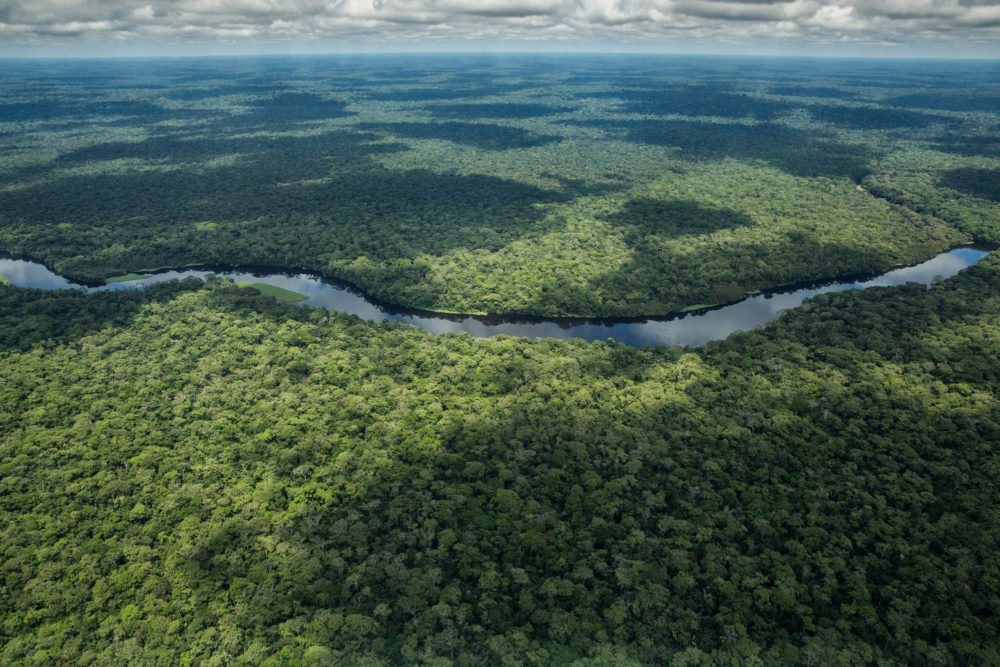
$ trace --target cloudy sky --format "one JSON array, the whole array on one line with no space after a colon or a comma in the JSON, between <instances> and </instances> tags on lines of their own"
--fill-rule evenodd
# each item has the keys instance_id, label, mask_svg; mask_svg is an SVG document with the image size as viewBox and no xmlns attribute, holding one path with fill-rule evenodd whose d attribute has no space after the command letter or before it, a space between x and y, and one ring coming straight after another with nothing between
<instances>
[{"instance_id":1,"label":"cloudy sky","mask_svg":"<svg viewBox=\"0 0 1000 667\"><path fill-rule=\"evenodd\" d=\"M234 0L0 0L0 55L104 55L380 51L516 50L521 51L628 51L818 55L1000 57L1000 0Z\"/></svg>"}]
</instances>

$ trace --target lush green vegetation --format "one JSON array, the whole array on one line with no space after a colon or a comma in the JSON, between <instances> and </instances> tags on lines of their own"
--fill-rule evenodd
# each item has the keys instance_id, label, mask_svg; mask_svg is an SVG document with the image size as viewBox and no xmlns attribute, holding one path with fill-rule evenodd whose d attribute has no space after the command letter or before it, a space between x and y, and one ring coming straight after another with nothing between
<instances>
[{"instance_id":1,"label":"lush green vegetation","mask_svg":"<svg viewBox=\"0 0 1000 667\"><path fill-rule=\"evenodd\" d=\"M695 349L442 335L284 303L301 296L261 285L189 279L122 291L41 291L0 287L0 664L538 665L715 664L1000 664L1000 451L1000 258L994 256L939 284L823 295L761 330ZM165 266L230 264L306 269L353 282L383 300L446 311L600 315L656 314L730 300L766 287L920 261L955 243L1000 242L1000 95L993 63L875 63L691 58L341 58L7 63L0 77L0 251L34 255L75 279L126 278Z\"/></svg>"},{"instance_id":2,"label":"lush green vegetation","mask_svg":"<svg viewBox=\"0 0 1000 667\"><path fill-rule=\"evenodd\" d=\"M264 295L272 297L280 301L291 303L303 301L309 298L297 292L272 285L253 281L238 281L237 285L241 287L247 287L252 288Z\"/></svg>"},{"instance_id":3,"label":"lush green vegetation","mask_svg":"<svg viewBox=\"0 0 1000 667\"><path fill-rule=\"evenodd\" d=\"M131 272L126 274L118 276L112 276L105 279L106 283L124 282L143 279L149 277L149 274Z\"/></svg>"},{"instance_id":4,"label":"lush green vegetation","mask_svg":"<svg viewBox=\"0 0 1000 667\"><path fill-rule=\"evenodd\" d=\"M72 277L92 281L152 267L190 264L261 265L308 270L349 281L385 301L451 312L498 312L552 315L654 315L727 300L767 287L915 263L955 244L1000 239L996 183L1000 181L1000 104L995 63L892 64L692 58L564 58L548 57L234 59L118 63L8 62L0 82L0 174L0 250L33 255Z\"/></svg>"},{"instance_id":5,"label":"lush green vegetation","mask_svg":"<svg viewBox=\"0 0 1000 667\"><path fill-rule=\"evenodd\" d=\"M0 661L77 663L484 664L771 663L994 664L1000 660L1000 516L995 506L1000 459L1000 262L994 257L929 290L917 286L825 295L763 330L694 350L433 334L280 303L229 283L164 283L143 290L90 294L0 288L0 344L4 381L0 388Z\"/></svg>"}]
</instances>

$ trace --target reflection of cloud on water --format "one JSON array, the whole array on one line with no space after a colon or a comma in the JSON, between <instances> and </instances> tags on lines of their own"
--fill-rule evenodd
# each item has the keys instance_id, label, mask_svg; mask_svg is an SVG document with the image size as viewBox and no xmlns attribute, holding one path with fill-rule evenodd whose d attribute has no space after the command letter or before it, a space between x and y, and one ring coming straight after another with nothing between
<instances>
[{"instance_id":1,"label":"reflection of cloud on water","mask_svg":"<svg viewBox=\"0 0 1000 667\"><path fill-rule=\"evenodd\" d=\"M737 331L745 331L759 328L775 318L783 311L798 306L806 299L822 292L836 290L835 285L831 287L803 289L787 294L755 295L735 304L707 312L689 315L681 319L664 322L653 322L636 325L645 329L635 337L643 339L640 344L699 346L707 342L724 338Z\"/></svg>"},{"instance_id":2,"label":"reflection of cloud on water","mask_svg":"<svg viewBox=\"0 0 1000 667\"><path fill-rule=\"evenodd\" d=\"M706 312L691 314L675 319L611 324L589 323L569 326L556 321L488 323L473 317L451 318L390 313L356 293L304 274L293 276L277 274L261 275L245 272L221 272L214 275L236 281L260 282L300 293L308 298L299 305L323 307L375 321L388 320L410 324L435 334L465 332L475 337L503 335L537 338L550 337L564 339L604 340L609 338L631 345L676 345L699 346L709 341L721 339L737 331L760 328L779 315L781 311L799 306L804 300L821 293L878 286L893 286L910 282L931 283L935 277L950 277L986 256L988 252L964 247L944 253L917 266L895 269L869 281L831 284L826 286L800 289L784 294L756 295L734 304ZM22 260L0 259L0 274L16 285L46 289L79 287L37 263ZM96 289L101 290L124 289L191 276L203 278L213 272L202 270L185 270L159 273L140 280L110 284Z\"/></svg>"},{"instance_id":3,"label":"reflection of cloud on water","mask_svg":"<svg viewBox=\"0 0 1000 667\"><path fill-rule=\"evenodd\" d=\"M23 260L5 259L0 259L0 274L14 285L32 287L40 289L63 289L77 287L79 286L52 272L43 265Z\"/></svg>"},{"instance_id":4,"label":"reflection of cloud on water","mask_svg":"<svg viewBox=\"0 0 1000 667\"><path fill-rule=\"evenodd\" d=\"M977 261L989 253L985 251L966 248L940 255L914 267L907 267L890 271L874 279L862 283L863 287L880 286L893 286L913 282L930 284L936 276L949 277Z\"/></svg>"}]
</instances>

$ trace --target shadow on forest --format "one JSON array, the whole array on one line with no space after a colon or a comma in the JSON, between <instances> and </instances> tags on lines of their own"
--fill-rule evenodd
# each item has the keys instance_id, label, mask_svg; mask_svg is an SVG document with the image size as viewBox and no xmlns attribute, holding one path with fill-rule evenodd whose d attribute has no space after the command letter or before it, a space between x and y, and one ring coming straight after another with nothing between
<instances>
[{"instance_id":1,"label":"shadow on forest","mask_svg":"<svg viewBox=\"0 0 1000 667\"><path fill-rule=\"evenodd\" d=\"M659 78L647 75L637 74L630 74L624 72L617 74L594 73L588 74L575 74L562 79L561 83L565 85L611 85L616 87L656 89L664 87L668 84ZM581 92L579 96L605 97L612 96L608 92L603 91L595 93Z\"/></svg>"},{"instance_id":2,"label":"shadow on forest","mask_svg":"<svg viewBox=\"0 0 1000 667\"><path fill-rule=\"evenodd\" d=\"M27 350L38 345L65 344L109 327L126 326L145 303L169 301L182 292L200 289L203 283L197 279L188 280L156 284L140 290L123 290L86 293L81 290L44 290L0 287L0 350Z\"/></svg>"},{"instance_id":3,"label":"shadow on forest","mask_svg":"<svg viewBox=\"0 0 1000 667\"><path fill-rule=\"evenodd\" d=\"M672 89L626 89L595 93L578 93L576 97L598 97L624 100L621 111L651 115L712 116L730 118L752 118L769 121L796 109L806 109L816 120L836 126L862 130L889 130L903 128L922 128L948 119L931 114L911 110L825 105L812 105L805 107L790 102L759 98L734 92L727 92L711 86L678 86ZM829 88L795 87L782 87L773 92L786 95L812 95L835 100L852 98L851 93Z\"/></svg>"},{"instance_id":4,"label":"shadow on forest","mask_svg":"<svg viewBox=\"0 0 1000 667\"><path fill-rule=\"evenodd\" d=\"M731 209L706 207L696 201L682 200L661 200L649 198L642 198L628 201L620 212L606 218L608 222L633 228L625 236L627 242L634 248L641 245L649 235L671 238L694 234L706 234L714 231L753 224L752 219L747 215Z\"/></svg>"},{"instance_id":5,"label":"shadow on forest","mask_svg":"<svg viewBox=\"0 0 1000 667\"><path fill-rule=\"evenodd\" d=\"M597 120L575 122L581 125L600 128L613 133L617 131L623 132L627 141L679 148L687 157L716 160L731 158L745 160L762 160L777 168L796 176L806 177L827 176L845 176L857 180L869 173L869 161L877 155L868 147L842 143L818 133L799 130L776 124L746 125L677 120L654 120L632 121Z\"/></svg>"},{"instance_id":6,"label":"shadow on forest","mask_svg":"<svg viewBox=\"0 0 1000 667\"><path fill-rule=\"evenodd\" d=\"M163 94L166 98L183 101L192 101L232 95L249 95L271 94L287 90L289 86L276 82L269 82L265 83L250 83L221 85L208 88L178 88L166 90Z\"/></svg>"},{"instance_id":7,"label":"shadow on forest","mask_svg":"<svg viewBox=\"0 0 1000 667\"><path fill-rule=\"evenodd\" d=\"M62 99L44 99L30 102L14 102L0 105L0 122L50 121L64 118L76 121L84 118L93 120L111 117L127 117L130 122L154 123L166 120L204 118L214 116L216 112L198 109L172 109L147 101L139 101L69 102Z\"/></svg>"},{"instance_id":8,"label":"shadow on forest","mask_svg":"<svg viewBox=\"0 0 1000 667\"><path fill-rule=\"evenodd\" d=\"M790 86L779 86L773 87L768 91L770 94L777 95L799 97L813 97L831 99L855 99L856 95L852 92L830 87L801 85L794 85Z\"/></svg>"},{"instance_id":9,"label":"shadow on forest","mask_svg":"<svg viewBox=\"0 0 1000 667\"><path fill-rule=\"evenodd\" d=\"M939 181L940 185L978 197L1000 203L1000 170L993 169L960 168L943 172Z\"/></svg>"},{"instance_id":10,"label":"shadow on forest","mask_svg":"<svg viewBox=\"0 0 1000 667\"><path fill-rule=\"evenodd\" d=\"M948 554L958 545L980 544L975 556L988 554L991 543L970 519L978 512L967 491L981 486L962 483L969 462L979 461L996 431L989 404L973 410L928 405L919 387L870 379L871 370L948 357L926 372L950 385L959 377L948 364L982 365L983 351L945 350L933 338L983 308L982 290L953 287L961 296L911 286L873 296L850 293L821 297L820 313L790 313L777 329L735 336L677 364L680 351L646 352L629 348L499 340L472 348L460 340L434 341L450 351L478 355L475 370L433 384L478 397L476 414L388 431L375 413L354 418L366 438L339 461L328 494L299 495L292 522L284 524L288 558L269 560L268 583L243 584L250 563L265 560L258 534L275 528L249 512L208 523L187 552L191 588L216 586L276 624L295 613L297 604L351 608L374 635L384 632L372 610L388 594L407 603L382 615L393 636L423 631L430 647L440 626L423 618L440 609L441 590L454 590L453 604L469 601L473 621L487 627L519 626L539 617L533 610L570 614L590 609L598 626L615 630L607 610L615 600L643 599L649 619L620 629L626 640L648 642L670 632L685 643L721 634L736 608L754 637L771 632L776 616L794 640L809 633L807 620L829 618L831 608L885 643L893 636L887 617L861 618L848 609L843 577L858 575L874 600L887 607L894 590L909 590L929 575L921 558L914 565L886 559L882 541L834 539L836 535L880 535L887 515L916 537L904 541ZM335 455L321 438L273 439L231 454L247 466L264 459L282 482L303 465L327 466ZM391 350L392 334L380 334L357 354L375 376L406 380L412 360ZM588 567L586 589L540 602L531 593L583 563ZM989 597L973 587L951 586L942 592L941 607L986 609ZM254 494L267 513L289 507L294 485L281 483ZM669 587L682 571L701 610L697 618L682 616L692 599ZM942 561L945 582L968 569L968 549ZM794 606L770 602L792 570L797 573ZM455 533L476 536L476 551L447 549ZM324 381L339 386L353 369L330 366ZM951 632L925 626L913 631L931 643ZM428 576L398 565L416 551ZM629 381L665 382L673 394L628 385ZM932 524L956 508L966 508L946 530ZM585 627L573 617L565 633L582 641ZM738 562L746 556L753 567L715 568L711 562ZM975 382L988 392L997 364L987 371ZM583 388L573 397L552 387L555 381ZM534 637L551 640L552 627L537 622ZM418 445L420 432L433 434L434 446ZM871 489L883 494L883 508L869 502ZM358 627L329 640L339 648ZM712 419L691 412L691 403L708 408ZM754 585L758 598L747 599L745 585ZM653 586L666 592L656 598L646 595ZM419 372L435 379L433 364ZM818 380L803 385L799 373ZM715 584L711 599L700 593Z\"/></svg>"},{"instance_id":11,"label":"shadow on forest","mask_svg":"<svg viewBox=\"0 0 1000 667\"><path fill-rule=\"evenodd\" d=\"M720 91L717 87L680 85L669 88L625 89L596 93L579 93L577 97L611 98L623 100L622 111L633 113L656 115L710 116L733 118L753 117L764 120L771 120L793 108L790 103L763 99L737 93Z\"/></svg>"},{"instance_id":12,"label":"shadow on forest","mask_svg":"<svg viewBox=\"0 0 1000 667\"><path fill-rule=\"evenodd\" d=\"M256 110L247 115L234 116L234 119L244 119L248 122L253 122L271 125L286 125L301 121L320 120L344 117L354 114L345 110L346 102L325 99L319 95L308 93L284 93L275 93L269 97L253 102L251 106Z\"/></svg>"},{"instance_id":13,"label":"shadow on forest","mask_svg":"<svg viewBox=\"0 0 1000 667\"><path fill-rule=\"evenodd\" d=\"M934 143L930 146L935 150L943 152L971 156L1000 157L1000 137L979 136L974 138L966 137L959 135L944 135L930 139Z\"/></svg>"},{"instance_id":14,"label":"shadow on forest","mask_svg":"<svg viewBox=\"0 0 1000 667\"><path fill-rule=\"evenodd\" d=\"M575 194L571 180L555 191L491 176L442 174L424 170L391 170L371 161L371 156L405 149L401 144L372 144L370 134L343 131L303 137L176 140L160 138L136 143L111 143L79 150L62 157L71 164L126 157L180 161L238 154L240 159L212 168L72 175L0 195L0 204L13 224L29 231L33 239L44 238L52 256L82 256L117 243L126 245L129 255L175 262L184 257L203 262L275 264L303 261L323 253L346 260L364 255L379 260L410 258L422 253L441 254L455 247L497 247L521 236L546 216L536 204L563 201Z\"/></svg>"},{"instance_id":15,"label":"shadow on forest","mask_svg":"<svg viewBox=\"0 0 1000 667\"><path fill-rule=\"evenodd\" d=\"M339 131L317 135L285 137L256 136L209 138L205 137L185 138L173 136L160 136L137 142L109 142L80 148L61 155L57 161L72 165L85 165L92 162L122 159L161 160L177 163L212 160L212 158L238 154L259 162L256 167L264 169L259 180L265 181L271 179L286 181L298 178L314 178L326 173L332 161L349 162L363 159L367 156L395 152L407 149L403 144L371 144L379 138L374 134Z\"/></svg>"},{"instance_id":16,"label":"shadow on forest","mask_svg":"<svg viewBox=\"0 0 1000 667\"><path fill-rule=\"evenodd\" d=\"M144 100L117 100L93 101L93 93L76 95L62 94L57 98L43 98L25 102L11 102L0 105L0 122L65 121L71 124L103 122L103 124L148 126L170 120L215 119L209 124L214 131L229 129L241 130L250 125L265 127L269 130L285 130L299 122L332 119L355 114L346 110L346 103L338 100L328 100L317 94L281 92L283 85L261 87L246 84L207 89L184 89L167 92L168 97L183 100L195 100L207 97L249 93L266 94L248 103L251 112L233 114L226 111L205 109L169 108L155 102Z\"/></svg>"},{"instance_id":17,"label":"shadow on forest","mask_svg":"<svg viewBox=\"0 0 1000 667\"><path fill-rule=\"evenodd\" d=\"M538 135L523 129L492 124L481 124L454 122L400 122L398 123L361 123L358 127L363 130L369 130L390 132L400 138L421 139L439 139L469 146L482 150L502 150L535 147L560 141L561 137L553 135Z\"/></svg>"},{"instance_id":18,"label":"shadow on forest","mask_svg":"<svg viewBox=\"0 0 1000 667\"><path fill-rule=\"evenodd\" d=\"M413 88L397 90L379 91L371 91L364 93L367 98L375 101L398 102L418 102L470 98L477 99L490 96L496 96L529 88L536 87L536 84L492 84L476 87L443 87ZM426 71L421 76L427 76Z\"/></svg>"},{"instance_id":19,"label":"shadow on forest","mask_svg":"<svg viewBox=\"0 0 1000 667\"><path fill-rule=\"evenodd\" d=\"M444 655L454 643L451 607L468 606L461 622L500 631L533 623L530 638L583 640L598 630L651 647L646 661L655 662L666 635L686 645L722 635L735 616L758 641L801 641L813 621L855 624L858 636L887 645L893 638L892 615L860 616L847 604L858 590L885 610L903 590L915 610L922 599L918 584L935 579L934 615L963 608L991 634L989 590L971 584L990 576L991 537L976 521L992 488L989 468L976 477L996 438L995 402L977 400L961 381L990 394L999 371L996 357L957 333L954 325L997 310L995 263L961 275L939 290L916 288L823 296L812 312L789 313L771 330L746 334L693 354L547 341L434 338L332 315L317 328L266 326L291 319L317 323L319 314L234 290L215 290L209 308L244 309L253 316L213 330L220 340L193 346L201 332L180 325L168 333L154 320L150 348L172 360L132 405L169 406L188 396L207 397L206 413L161 413L175 428L135 432L118 399L77 409L69 399L42 413L33 380L8 388L24 411L58 425L92 419L98 432L126 442L74 476L82 503L104 508L100 472L128 459L117 483L126 490L159 473L164 498L133 535L166 544L156 576L170 579L160 595L167 605L184 602L198 614L223 597L226 617L278 641L280 621L349 608L349 617L306 625L296 636L334 647L369 646L372 637L416 636ZM318 390L307 400L288 401L300 379L283 376L243 349L249 336L299 336L307 337ZM99 368L96 378L59 371L47 386L64 377L107 380L123 395L134 376L145 380L147 368ZM146 561L122 557L100 542L109 577L139 576ZM917 625L912 634L929 643L945 641L971 627ZM216 352L234 374L216 396L200 389L220 382L209 370ZM886 558L885 539L845 539L890 533L917 558ZM58 440L51 478L18 473L37 488L66 476ZM642 603L642 622L621 622L611 612L621 601ZM107 514L82 512L80 530L97 531ZM315 420L307 410L337 388L350 398L323 401ZM105 604L113 612L135 596L127 589ZM36 558L18 571L36 580L44 564ZM231 488L244 488L251 501L233 509ZM204 322L201 306L171 313ZM63 537L39 532L26 534L48 546ZM927 385L951 395L930 406ZM778 594L790 586L795 597L779 605ZM914 370L933 384L907 382ZM462 369L451 363L455 357L475 361ZM215 466L198 466L199 456L211 456Z\"/></svg>"},{"instance_id":20,"label":"shadow on forest","mask_svg":"<svg viewBox=\"0 0 1000 667\"><path fill-rule=\"evenodd\" d=\"M964 95L959 93L946 95L931 93L919 93L892 97L884 100L882 104L904 107L910 107L963 112L979 112L1000 113L1000 97L984 95Z\"/></svg>"},{"instance_id":21,"label":"shadow on forest","mask_svg":"<svg viewBox=\"0 0 1000 667\"><path fill-rule=\"evenodd\" d=\"M631 247L630 258L619 267L594 276L582 284L564 284L549 290L528 308L529 312L545 312L556 308L568 312L602 312L613 302L620 316L637 317L668 314L663 311L663 302L676 302L675 309L700 304L723 304L738 301L750 290L766 289L832 279L841 276L877 273L887 268L887 261L882 250L859 243L823 242L801 233L794 233L768 245L713 244L685 254L678 254L657 242L673 237L672 232L658 233L642 227L625 233ZM697 208L681 201L678 210L695 215L707 215L709 228L714 223L718 229L751 223L749 218L737 212ZM633 286L641 286L641 292L650 294L649 302L628 301ZM675 276L685 276L683 283L677 285Z\"/></svg>"},{"instance_id":22,"label":"shadow on forest","mask_svg":"<svg viewBox=\"0 0 1000 667\"><path fill-rule=\"evenodd\" d=\"M934 123L939 123L949 120L943 117L925 113L895 109L883 109L860 107L826 106L813 106L807 109L814 119L836 126L860 130L890 130L904 128L916 129L926 127Z\"/></svg>"},{"instance_id":23,"label":"shadow on forest","mask_svg":"<svg viewBox=\"0 0 1000 667\"><path fill-rule=\"evenodd\" d=\"M537 103L471 103L469 104L433 104L421 108L436 118L461 120L489 118L502 119L520 119L542 117L574 111L571 107L559 106Z\"/></svg>"}]
</instances>

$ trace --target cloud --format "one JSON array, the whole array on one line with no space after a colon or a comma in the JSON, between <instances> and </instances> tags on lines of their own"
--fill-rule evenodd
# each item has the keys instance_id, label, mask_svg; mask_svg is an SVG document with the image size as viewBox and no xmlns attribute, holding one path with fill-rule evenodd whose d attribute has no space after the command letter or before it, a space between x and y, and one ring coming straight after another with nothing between
<instances>
[{"instance_id":1,"label":"cloud","mask_svg":"<svg viewBox=\"0 0 1000 667\"><path fill-rule=\"evenodd\" d=\"M971 43L1000 47L1000 0L112 0L0 0L0 45L26 42L106 40L110 36L129 42L186 43L283 43L296 46L372 42L389 45L446 39L473 49L493 43L561 42L659 46L662 51L677 43L782 44L895 44L912 46L932 42L943 48Z\"/></svg>"},{"instance_id":2,"label":"cloud","mask_svg":"<svg viewBox=\"0 0 1000 667\"><path fill-rule=\"evenodd\" d=\"M775 22L812 16L819 10L819 4L814 2L759 2L707 0L682 0L674 5L675 11L685 15L708 19L715 19L725 21L768 21Z\"/></svg>"},{"instance_id":3,"label":"cloud","mask_svg":"<svg viewBox=\"0 0 1000 667\"><path fill-rule=\"evenodd\" d=\"M979 6L973 8L967 13L959 18L959 23L964 26L981 27L996 27L1000 26L1000 6Z\"/></svg>"},{"instance_id":4,"label":"cloud","mask_svg":"<svg viewBox=\"0 0 1000 667\"><path fill-rule=\"evenodd\" d=\"M558 11L563 3L552 0L522 0L518 1L502 0L483 0L473 3L454 0L449 2L441 2L435 3L438 10L459 15L466 15L492 17L521 17L549 15Z\"/></svg>"}]
</instances>

